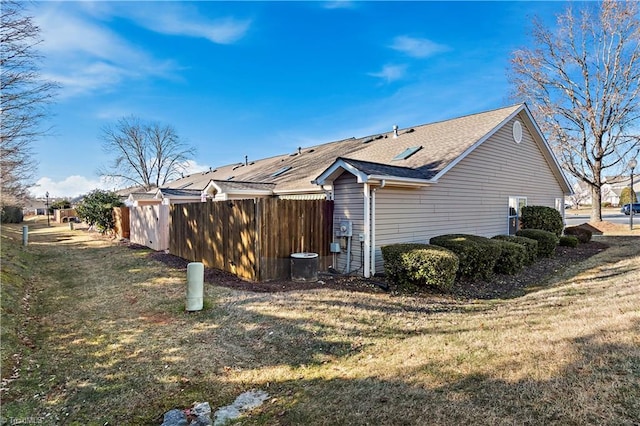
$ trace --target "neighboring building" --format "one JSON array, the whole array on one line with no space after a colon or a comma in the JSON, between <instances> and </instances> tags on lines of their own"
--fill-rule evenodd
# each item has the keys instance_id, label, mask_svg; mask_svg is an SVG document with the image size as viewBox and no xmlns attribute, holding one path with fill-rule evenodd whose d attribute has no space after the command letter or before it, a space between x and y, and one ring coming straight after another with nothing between
<instances>
[{"instance_id":1,"label":"neighboring building","mask_svg":"<svg viewBox=\"0 0 640 426\"><path fill-rule=\"evenodd\" d=\"M616 207L620 205L620 196L623 189L631 186L631 179L628 174L627 176L605 176L603 180L603 184L601 188L601 202ZM573 207L578 207L584 205L592 205L592 198L591 187L584 182L576 182L573 186L574 194L566 200ZM634 175L634 191L640 194L640 175Z\"/></svg>"}]
</instances>

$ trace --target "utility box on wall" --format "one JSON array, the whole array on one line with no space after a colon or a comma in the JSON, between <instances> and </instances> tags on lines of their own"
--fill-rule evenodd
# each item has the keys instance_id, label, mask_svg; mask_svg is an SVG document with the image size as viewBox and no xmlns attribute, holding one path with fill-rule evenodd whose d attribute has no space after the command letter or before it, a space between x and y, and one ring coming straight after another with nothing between
<instances>
[{"instance_id":1,"label":"utility box on wall","mask_svg":"<svg viewBox=\"0 0 640 426\"><path fill-rule=\"evenodd\" d=\"M353 232L353 222L351 221L345 220L347 221L343 221L339 222L339 226L336 232L336 236L341 237L351 237Z\"/></svg>"}]
</instances>

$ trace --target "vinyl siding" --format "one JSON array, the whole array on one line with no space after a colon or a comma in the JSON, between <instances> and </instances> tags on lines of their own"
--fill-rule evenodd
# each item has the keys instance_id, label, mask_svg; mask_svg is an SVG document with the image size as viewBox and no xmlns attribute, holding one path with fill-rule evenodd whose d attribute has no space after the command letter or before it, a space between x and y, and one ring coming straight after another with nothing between
<instances>
[{"instance_id":1,"label":"vinyl siding","mask_svg":"<svg viewBox=\"0 0 640 426\"><path fill-rule=\"evenodd\" d=\"M378 190L376 196L376 273L384 270L379 246L402 242L418 242L427 243L431 237L448 233L466 233L490 237L508 232L507 216L509 196L527 197L527 205L540 205L555 207L555 198L564 198L562 188L552 173L540 149L533 139L523 120L519 120L523 125L523 137L520 145L514 142L512 134L512 122L508 123L443 176L438 182L428 187L413 190L389 188Z\"/></svg>"},{"instance_id":2,"label":"vinyl siding","mask_svg":"<svg viewBox=\"0 0 640 426\"><path fill-rule=\"evenodd\" d=\"M346 248L341 248L341 253L337 254L334 268L343 273L357 271L362 272L362 253L361 246L357 235L364 232L364 198L363 185L357 183L356 177L348 173L344 173L334 181L334 242L340 242L342 247L345 247L346 242L343 238L335 236L341 221L348 220L353 221L353 235L351 239L351 245L350 268L347 268L347 252Z\"/></svg>"}]
</instances>

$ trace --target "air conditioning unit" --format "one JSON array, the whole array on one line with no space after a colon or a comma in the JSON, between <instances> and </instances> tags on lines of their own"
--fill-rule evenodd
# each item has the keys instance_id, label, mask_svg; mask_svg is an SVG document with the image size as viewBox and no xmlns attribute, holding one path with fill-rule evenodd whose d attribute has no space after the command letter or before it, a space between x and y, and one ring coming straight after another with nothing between
<instances>
[{"instance_id":1,"label":"air conditioning unit","mask_svg":"<svg viewBox=\"0 0 640 426\"><path fill-rule=\"evenodd\" d=\"M336 232L336 236L341 237L351 237L353 232L352 230L353 226L352 225L352 221L341 221L340 223L339 221L339 226Z\"/></svg>"}]
</instances>

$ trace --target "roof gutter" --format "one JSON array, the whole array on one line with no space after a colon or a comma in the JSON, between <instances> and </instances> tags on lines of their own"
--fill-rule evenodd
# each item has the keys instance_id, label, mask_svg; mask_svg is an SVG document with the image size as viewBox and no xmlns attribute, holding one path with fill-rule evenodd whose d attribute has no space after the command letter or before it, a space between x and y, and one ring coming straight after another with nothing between
<instances>
[{"instance_id":1,"label":"roof gutter","mask_svg":"<svg viewBox=\"0 0 640 426\"><path fill-rule=\"evenodd\" d=\"M368 175L364 181L358 183L380 184L382 187L387 186L408 186L423 187L431 185L437 183L437 181L425 179L411 178L406 178L393 176L383 175Z\"/></svg>"}]
</instances>

